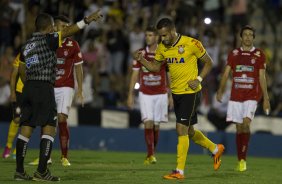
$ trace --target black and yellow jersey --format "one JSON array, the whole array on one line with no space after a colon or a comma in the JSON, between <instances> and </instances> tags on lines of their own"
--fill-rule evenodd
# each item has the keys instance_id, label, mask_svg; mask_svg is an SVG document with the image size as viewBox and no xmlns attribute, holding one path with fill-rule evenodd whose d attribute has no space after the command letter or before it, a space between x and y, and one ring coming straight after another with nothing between
<instances>
[{"instance_id":1,"label":"black and yellow jersey","mask_svg":"<svg viewBox=\"0 0 282 184\"><path fill-rule=\"evenodd\" d=\"M18 77L16 85L16 91L20 93L22 93L22 90L24 85L20 77ZM20 54L18 54L15 59L13 63L13 66L18 68L19 66L20 61L21 63L20 58Z\"/></svg>"},{"instance_id":2,"label":"black and yellow jersey","mask_svg":"<svg viewBox=\"0 0 282 184\"><path fill-rule=\"evenodd\" d=\"M198 67L197 62L198 58L200 58L205 55L206 51L204 47L202 46L201 42L191 37L185 36L179 34L176 42L172 46L168 47L161 43L159 44L156 52L155 59L159 62L166 62L170 73L171 81L171 89L173 94L190 94L195 93L201 90L201 84L197 89L193 90L189 87L187 83L188 81L196 79L198 75Z\"/></svg>"}]
</instances>

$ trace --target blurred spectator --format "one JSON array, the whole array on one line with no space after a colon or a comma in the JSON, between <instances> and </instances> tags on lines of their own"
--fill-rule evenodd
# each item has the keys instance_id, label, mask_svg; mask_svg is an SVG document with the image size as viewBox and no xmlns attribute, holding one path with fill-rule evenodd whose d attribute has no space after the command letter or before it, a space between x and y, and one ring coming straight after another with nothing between
<instances>
[{"instance_id":1,"label":"blurred spectator","mask_svg":"<svg viewBox=\"0 0 282 184\"><path fill-rule=\"evenodd\" d=\"M98 21L102 23L98 23L94 22L92 23L84 29L83 37L82 39L83 41L88 34L89 30L93 29L97 29L99 30L107 26L107 24L105 22L106 18L107 20L107 15L109 11L109 7L105 2L105 0L95 0L97 1L89 0L84 0L83 2L86 9L84 13L84 16L88 16L90 13L95 11L99 9L100 9L102 13L105 17L100 21Z\"/></svg>"},{"instance_id":2,"label":"blurred spectator","mask_svg":"<svg viewBox=\"0 0 282 184\"><path fill-rule=\"evenodd\" d=\"M129 52L128 63L128 67L131 67L132 65L132 59L133 61L132 55L135 51L141 48L143 48L145 41L145 36L144 31L143 31L141 26L140 23L136 23L134 26L133 30L129 32ZM128 71L130 71L129 69Z\"/></svg>"},{"instance_id":3,"label":"blurred spectator","mask_svg":"<svg viewBox=\"0 0 282 184\"><path fill-rule=\"evenodd\" d=\"M208 91L207 92L205 95L207 95L206 99L208 104L212 103L213 97L217 89L218 85L217 77L220 73L221 66L217 65L219 64L220 44L215 32L211 29L207 29L204 33L203 42L205 46L207 52L210 56L212 58L213 62L212 68L205 81L203 81L203 85L207 87L203 89Z\"/></svg>"},{"instance_id":4,"label":"blurred spectator","mask_svg":"<svg viewBox=\"0 0 282 184\"><path fill-rule=\"evenodd\" d=\"M232 81L228 80L225 91L222 98L222 103L218 102L216 99L216 93L213 94L212 104L207 116L208 120L217 128L217 130L223 131L231 124L228 122L226 122L226 118L228 102L230 98L231 88L231 82Z\"/></svg>"},{"instance_id":5,"label":"blurred spectator","mask_svg":"<svg viewBox=\"0 0 282 184\"><path fill-rule=\"evenodd\" d=\"M242 27L248 24L248 18L247 14L248 8L248 1L246 0L232 0L231 3L231 30L234 37L234 39L233 46L236 47L239 45L240 40L238 40L238 36L237 34L241 28Z\"/></svg>"},{"instance_id":6,"label":"blurred spectator","mask_svg":"<svg viewBox=\"0 0 282 184\"><path fill-rule=\"evenodd\" d=\"M112 29L108 30L106 38L107 38L106 44L110 54L110 60L108 67L108 71L110 75L110 79L112 84L117 85L117 86L113 88L117 89L120 96L123 92L125 85L124 80L124 76L123 69L125 58L125 54L127 42L127 38L125 36L123 32L122 25L118 20L113 17L109 16L111 17L108 17L108 22L111 28Z\"/></svg>"},{"instance_id":7,"label":"blurred spectator","mask_svg":"<svg viewBox=\"0 0 282 184\"><path fill-rule=\"evenodd\" d=\"M15 58L15 56L13 54L13 47L11 46L9 46L5 48L4 52L0 58L0 76L2 79L3 80L7 82L5 83L9 83L11 74L13 67L12 63Z\"/></svg>"},{"instance_id":8,"label":"blurred spectator","mask_svg":"<svg viewBox=\"0 0 282 184\"><path fill-rule=\"evenodd\" d=\"M272 89L273 99L275 99L273 103L274 103L274 107L272 113L272 115L276 115L275 116L281 113L282 113L282 63L280 63L280 68L279 68L274 76L273 87Z\"/></svg>"},{"instance_id":9,"label":"blurred spectator","mask_svg":"<svg viewBox=\"0 0 282 184\"><path fill-rule=\"evenodd\" d=\"M10 91L10 87L8 83L6 83L4 79L0 76L0 105L4 105L5 106L9 104Z\"/></svg>"},{"instance_id":10,"label":"blurred spectator","mask_svg":"<svg viewBox=\"0 0 282 184\"><path fill-rule=\"evenodd\" d=\"M16 55L19 53L23 42L22 39L21 34L20 36L19 34L15 36L13 42L13 54Z\"/></svg>"},{"instance_id":11,"label":"blurred spectator","mask_svg":"<svg viewBox=\"0 0 282 184\"><path fill-rule=\"evenodd\" d=\"M87 68L85 64L83 68L84 73L83 84L82 83L83 88L84 102L84 106L87 107L91 106L94 100L93 95L92 77L91 73L90 73L88 68ZM80 105L81 104L81 100L77 98L75 98L75 103L76 105ZM74 85L77 86L77 84ZM78 88L74 89L77 90L77 89ZM76 83L76 80L75 81Z\"/></svg>"},{"instance_id":12,"label":"blurred spectator","mask_svg":"<svg viewBox=\"0 0 282 184\"><path fill-rule=\"evenodd\" d=\"M29 2L26 7L28 11L25 12L27 12L26 16L26 20L24 24L25 26L24 25L25 29L25 32L26 38L22 38L25 40L28 39L35 30L35 28L34 23L36 18L39 13L40 10L39 3L34 2L34 3Z\"/></svg>"},{"instance_id":13,"label":"blurred spectator","mask_svg":"<svg viewBox=\"0 0 282 184\"><path fill-rule=\"evenodd\" d=\"M264 40L262 40L259 45L259 48L262 49L266 57L266 61L267 65L271 66L270 65L271 61L273 57L273 54L266 41Z\"/></svg>"},{"instance_id":14,"label":"blurred spectator","mask_svg":"<svg viewBox=\"0 0 282 184\"><path fill-rule=\"evenodd\" d=\"M67 16L70 20L74 20L75 17L74 16L75 1L63 0L61 0L57 3L59 4L58 7L59 7L58 11L58 15L63 15Z\"/></svg>"},{"instance_id":15,"label":"blurred spectator","mask_svg":"<svg viewBox=\"0 0 282 184\"><path fill-rule=\"evenodd\" d=\"M1 0L0 3L0 41L0 49L5 46L7 45L11 45L12 43L12 31L11 27L13 22L15 18L16 13L11 7L9 3L11 1L7 0Z\"/></svg>"},{"instance_id":16,"label":"blurred spectator","mask_svg":"<svg viewBox=\"0 0 282 184\"><path fill-rule=\"evenodd\" d=\"M122 19L123 21L124 14L122 8L121 4L120 6L120 2L119 0L115 0L115 2L114 0L109 8L109 10L107 16L111 16L116 18L115 19L119 22L123 22Z\"/></svg>"},{"instance_id":17,"label":"blurred spectator","mask_svg":"<svg viewBox=\"0 0 282 184\"><path fill-rule=\"evenodd\" d=\"M207 17L211 18L212 22L216 23L223 23L224 21L224 9L221 0L204 0L204 6L203 4L204 13L204 17Z\"/></svg>"},{"instance_id":18,"label":"blurred spectator","mask_svg":"<svg viewBox=\"0 0 282 184\"><path fill-rule=\"evenodd\" d=\"M9 46L5 48L4 52L0 58L0 104L5 105L6 105L9 103L10 91L10 85L9 87L10 78L13 67L12 63L13 63L14 58L15 58L13 54L13 48L10 46Z\"/></svg>"}]
</instances>

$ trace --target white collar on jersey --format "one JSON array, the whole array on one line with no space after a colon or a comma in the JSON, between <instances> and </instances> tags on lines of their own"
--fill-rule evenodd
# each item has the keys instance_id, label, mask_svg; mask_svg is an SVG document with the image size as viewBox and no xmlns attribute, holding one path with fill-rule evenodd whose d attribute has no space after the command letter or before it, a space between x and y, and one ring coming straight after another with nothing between
<instances>
[{"instance_id":1,"label":"white collar on jersey","mask_svg":"<svg viewBox=\"0 0 282 184\"><path fill-rule=\"evenodd\" d=\"M153 51L150 51L148 46L145 47L147 48L145 48L147 53L155 53L155 51L151 52Z\"/></svg>"},{"instance_id":2,"label":"white collar on jersey","mask_svg":"<svg viewBox=\"0 0 282 184\"><path fill-rule=\"evenodd\" d=\"M172 45L173 48L178 42L181 36L179 33L174 33L177 35L177 39L176 40Z\"/></svg>"},{"instance_id":3,"label":"white collar on jersey","mask_svg":"<svg viewBox=\"0 0 282 184\"><path fill-rule=\"evenodd\" d=\"M249 52L253 52L255 49L254 45L249 51ZM239 50L244 51L242 47L239 48L241 49Z\"/></svg>"}]
</instances>

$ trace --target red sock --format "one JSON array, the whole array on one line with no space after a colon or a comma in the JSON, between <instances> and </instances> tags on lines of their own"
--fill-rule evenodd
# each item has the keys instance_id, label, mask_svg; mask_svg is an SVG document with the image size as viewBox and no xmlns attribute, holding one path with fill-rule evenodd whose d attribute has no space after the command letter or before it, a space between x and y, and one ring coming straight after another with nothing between
<instances>
[{"instance_id":1,"label":"red sock","mask_svg":"<svg viewBox=\"0 0 282 184\"><path fill-rule=\"evenodd\" d=\"M59 134L60 144L62 156L65 158L67 158L68 153L69 141L69 130L67 124L67 122L60 122L58 123L59 127Z\"/></svg>"},{"instance_id":2,"label":"red sock","mask_svg":"<svg viewBox=\"0 0 282 184\"><path fill-rule=\"evenodd\" d=\"M158 143L159 137L159 129L154 129L154 147L155 149Z\"/></svg>"},{"instance_id":3,"label":"red sock","mask_svg":"<svg viewBox=\"0 0 282 184\"><path fill-rule=\"evenodd\" d=\"M250 133L242 133L241 136L241 145L242 143L241 149L242 155L242 159L246 160L246 159L248 148L250 137Z\"/></svg>"},{"instance_id":4,"label":"red sock","mask_svg":"<svg viewBox=\"0 0 282 184\"><path fill-rule=\"evenodd\" d=\"M154 134L153 129L145 129L145 139L147 147L147 157L148 157L154 154L154 140L153 142L154 138Z\"/></svg>"},{"instance_id":5,"label":"red sock","mask_svg":"<svg viewBox=\"0 0 282 184\"><path fill-rule=\"evenodd\" d=\"M237 133L236 135L236 139L237 153L237 157L239 161L242 159L242 154L241 149L242 151L241 147L242 147L241 137L241 133Z\"/></svg>"}]
</instances>

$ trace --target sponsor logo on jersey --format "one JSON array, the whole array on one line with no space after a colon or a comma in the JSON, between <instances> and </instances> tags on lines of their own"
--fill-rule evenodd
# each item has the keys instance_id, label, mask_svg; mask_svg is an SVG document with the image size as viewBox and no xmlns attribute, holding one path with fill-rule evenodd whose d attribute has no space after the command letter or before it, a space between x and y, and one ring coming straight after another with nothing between
<instances>
[{"instance_id":1,"label":"sponsor logo on jersey","mask_svg":"<svg viewBox=\"0 0 282 184\"><path fill-rule=\"evenodd\" d=\"M143 78L144 81L144 85L149 86L157 86L161 85L161 77L160 75L156 75L150 74L148 75L144 75Z\"/></svg>"},{"instance_id":2,"label":"sponsor logo on jersey","mask_svg":"<svg viewBox=\"0 0 282 184\"><path fill-rule=\"evenodd\" d=\"M61 78L63 78L61 77L65 74L65 70L63 69L57 69L56 72L56 80L59 80Z\"/></svg>"},{"instance_id":3,"label":"sponsor logo on jersey","mask_svg":"<svg viewBox=\"0 0 282 184\"><path fill-rule=\"evenodd\" d=\"M167 63L177 63L175 64L181 63L185 63L185 61L183 57L179 58L168 58L166 59Z\"/></svg>"},{"instance_id":4,"label":"sponsor logo on jersey","mask_svg":"<svg viewBox=\"0 0 282 184\"><path fill-rule=\"evenodd\" d=\"M239 72L254 72L254 67L253 66L241 65L236 65L236 70L234 71Z\"/></svg>"},{"instance_id":5,"label":"sponsor logo on jersey","mask_svg":"<svg viewBox=\"0 0 282 184\"><path fill-rule=\"evenodd\" d=\"M65 45L71 47L73 46L73 42L71 41L67 41L69 42Z\"/></svg>"},{"instance_id":6,"label":"sponsor logo on jersey","mask_svg":"<svg viewBox=\"0 0 282 184\"><path fill-rule=\"evenodd\" d=\"M241 55L245 55L250 56L251 54L250 53L242 52Z\"/></svg>"},{"instance_id":7,"label":"sponsor logo on jersey","mask_svg":"<svg viewBox=\"0 0 282 184\"><path fill-rule=\"evenodd\" d=\"M234 89L253 89L253 85L251 84L239 84L235 83L234 87L236 88Z\"/></svg>"},{"instance_id":8,"label":"sponsor logo on jersey","mask_svg":"<svg viewBox=\"0 0 282 184\"><path fill-rule=\"evenodd\" d=\"M36 54L26 59L26 65L28 69L29 67L30 69L31 65L38 63L39 63L38 55Z\"/></svg>"},{"instance_id":9,"label":"sponsor logo on jersey","mask_svg":"<svg viewBox=\"0 0 282 184\"><path fill-rule=\"evenodd\" d=\"M234 82L241 83L254 83L254 78L250 77L243 76L241 77L234 77Z\"/></svg>"},{"instance_id":10,"label":"sponsor logo on jersey","mask_svg":"<svg viewBox=\"0 0 282 184\"><path fill-rule=\"evenodd\" d=\"M178 52L179 54L183 54L185 51L184 47L185 46L182 45L178 46Z\"/></svg>"},{"instance_id":11,"label":"sponsor logo on jersey","mask_svg":"<svg viewBox=\"0 0 282 184\"><path fill-rule=\"evenodd\" d=\"M57 58L57 64L60 65L65 63L65 59L63 58Z\"/></svg>"},{"instance_id":12,"label":"sponsor logo on jersey","mask_svg":"<svg viewBox=\"0 0 282 184\"><path fill-rule=\"evenodd\" d=\"M192 42L200 51L201 52L205 51L204 50L204 49L200 42L194 39L193 38Z\"/></svg>"},{"instance_id":13,"label":"sponsor logo on jersey","mask_svg":"<svg viewBox=\"0 0 282 184\"><path fill-rule=\"evenodd\" d=\"M158 86L162 83L159 81L144 81L144 85L147 86Z\"/></svg>"},{"instance_id":14,"label":"sponsor logo on jersey","mask_svg":"<svg viewBox=\"0 0 282 184\"><path fill-rule=\"evenodd\" d=\"M257 52L253 54L257 56L257 57L261 57L261 52L259 51L255 51Z\"/></svg>"},{"instance_id":15,"label":"sponsor logo on jersey","mask_svg":"<svg viewBox=\"0 0 282 184\"><path fill-rule=\"evenodd\" d=\"M234 56L238 55L239 51L236 49L234 50L233 50L232 54L233 52L233 56Z\"/></svg>"},{"instance_id":16,"label":"sponsor logo on jersey","mask_svg":"<svg viewBox=\"0 0 282 184\"><path fill-rule=\"evenodd\" d=\"M143 76L143 80L152 81L161 80L161 76L159 75L155 75L151 74L149 75L145 75Z\"/></svg>"},{"instance_id":17,"label":"sponsor logo on jersey","mask_svg":"<svg viewBox=\"0 0 282 184\"><path fill-rule=\"evenodd\" d=\"M34 47L35 49L36 43L34 42L32 43L30 43L26 45L24 50L23 55L26 56Z\"/></svg>"}]
</instances>

